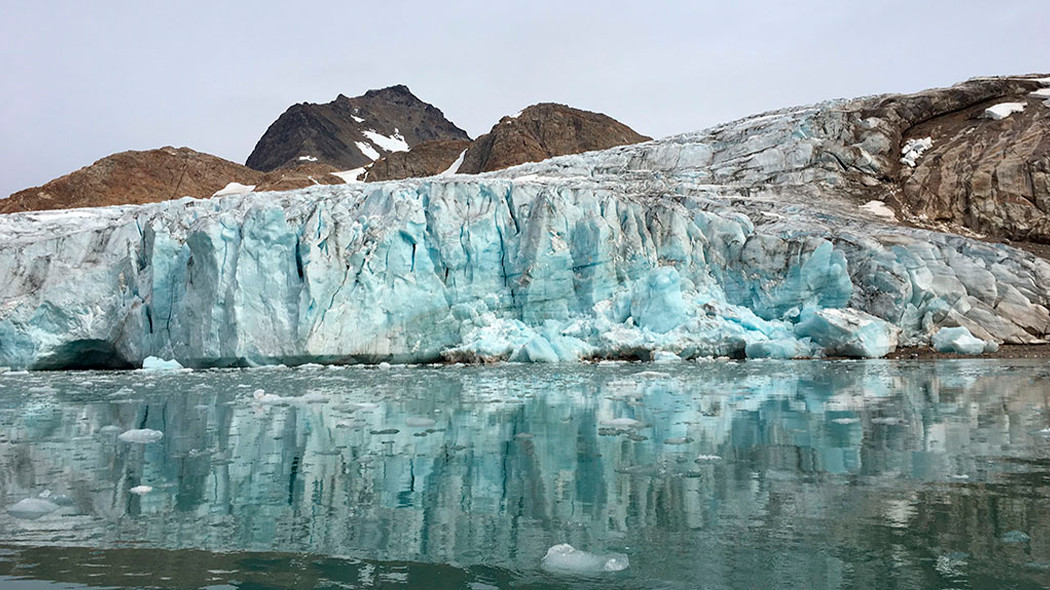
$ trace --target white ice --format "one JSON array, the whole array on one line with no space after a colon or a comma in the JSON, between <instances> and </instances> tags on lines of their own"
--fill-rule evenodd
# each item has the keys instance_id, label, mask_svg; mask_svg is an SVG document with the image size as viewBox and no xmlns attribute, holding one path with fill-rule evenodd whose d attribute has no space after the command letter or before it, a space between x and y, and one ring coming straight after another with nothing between
<instances>
[{"instance_id":1,"label":"white ice","mask_svg":"<svg viewBox=\"0 0 1050 590\"><path fill-rule=\"evenodd\" d=\"M213 194L212 197L218 197L222 196L244 194L252 192L256 187L256 185L246 185L235 182L230 182L223 188Z\"/></svg>"},{"instance_id":2,"label":"white ice","mask_svg":"<svg viewBox=\"0 0 1050 590\"><path fill-rule=\"evenodd\" d=\"M367 143L363 142L354 142L360 152L368 158L373 161L380 159L380 154L375 150L373 146Z\"/></svg>"},{"instance_id":3,"label":"white ice","mask_svg":"<svg viewBox=\"0 0 1050 590\"><path fill-rule=\"evenodd\" d=\"M1001 120L1010 116L1011 114L1023 112L1027 103L1013 102L1007 103L1001 103L985 109L984 114L985 117L993 120Z\"/></svg>"},{"instance_id":4,"label":"white ice","mask_svg":"<svg viewBox=\"0 0 1050 590\"><path fill-rule=\"evenodd\" d=\"M374 145L388 152L394 152L409 151L410 147L397 129L395 127L395 133L391 136L384 136L373 130L361 131Z\"/></svg>"},{"instance_id":5,"label":"white ice","mask_svg":"<svg viewBox=\"0 0 1050 590\"><path fill-rule=\"evenodd\" d=\"M619 553L596 554L576 549L568 544L560 544L550 547L541 561L541 567L548 572L566 574L598 574L626 570L629 566L629 560L627 555Z\"/></svg>"},{"instance_id":6,"label":"white ice","mask_svg":"<svg viewBox=\"0 0 1050 590\"><path fill-rule=\"evenodd\" d=\"M137 444L150 444L158 442L164 437L161 431L150 429L132 429L124 432L118 436L119 440L126 443Z\"/></svg>"}]
</instances>

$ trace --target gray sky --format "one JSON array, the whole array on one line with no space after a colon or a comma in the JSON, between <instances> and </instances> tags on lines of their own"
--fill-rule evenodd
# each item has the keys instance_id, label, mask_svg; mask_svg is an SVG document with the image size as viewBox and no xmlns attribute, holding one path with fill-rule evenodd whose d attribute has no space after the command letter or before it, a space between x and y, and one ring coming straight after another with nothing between
<instances>
[{"instance_id":1,"label":"gray sky","mask_svg":"<svg viewBox=\"0 0 1050 590\"><path fill-rule=\"evenodd\" d=\"M473 136L486 132L500 117L539 101L552 101L607 114L655 138L694 130L764 110L834 98L944 86L978 75L1050 72L1050 4L1045 0L907 0L679 1L637 0L630 2L398 0L289 2L196 0L178 2L3 0L0 40L0 196L53 179L115 152L172 145L189 147L243 163L268 125L294 102L329 102L339 93L350 95L402 82Z\"/></svg>"}]
</instances>

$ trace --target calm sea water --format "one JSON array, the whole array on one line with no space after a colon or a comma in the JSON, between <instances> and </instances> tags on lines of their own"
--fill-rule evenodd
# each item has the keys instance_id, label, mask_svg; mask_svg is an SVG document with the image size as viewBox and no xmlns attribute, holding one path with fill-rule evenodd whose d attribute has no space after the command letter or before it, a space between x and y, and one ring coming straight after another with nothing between
<instances>
[{"instance_id":1,"label":"calm sea water","mask_svg":"<svg viewBox=\"0 0 1050 590\"><path fill-rule=\"evenodd\" d=\"M494 588L1038 588L1050 586L1050 365L1043 361L963 360L927 362L726 362L557 366L260 369L182 372L85 372L0 374L0 588L419 588L484 590ZM597 574L549 573L540 567L547 549L562 542L593 553L624 553L630 568ZM162 440L148 444L123 442L118 436L132 428L162 431ZM11 507L30 497L48 512L27 514Z\"/></svg>"}]
</instances>

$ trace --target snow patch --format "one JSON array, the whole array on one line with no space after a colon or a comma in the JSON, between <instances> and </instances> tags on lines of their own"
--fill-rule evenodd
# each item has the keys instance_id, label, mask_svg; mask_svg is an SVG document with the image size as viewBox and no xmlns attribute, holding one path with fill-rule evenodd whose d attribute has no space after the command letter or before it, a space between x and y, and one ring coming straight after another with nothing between
<instances>
[{"instance_id":1,"label":"snow patch","mask_svg":"<svg viewBox=\"0 0 1050 590\"><path fill-rule=\"evenodd\" d=\"M346 183L354 183L363 182L366 171L366 167L362 167L344 171L329 173L342 179Z\"/></svg>"},{"instance_id":2,"label":"snow patch","mask_svg":"<svg viewBox=\"0 0 1050 590\"><path fill-rule=\"evenodd\" d=\"M373 130L369 130L361 132L375 145L388 152L398 152L409 151L410 147L402 136L396 127L393 136L385 136L378 133Z\"/></svg>"},{"instance_id":3,"label":"snow patch","mask_svg":"<svg viewBox=\"0 0 1050 590\"><path fill-rule=\"evenodd\" d=\"M214 193L211 197L217 197L250 193L256 188L256 185L245 185L235 182L230 182L222 189Z\"/></svg>"},{"instance_id":4,"label":"snow patch","mask_svg":"<svg viewBox=\"0 0 1050 590\"><path fill-rule=\"evenodd\" d=\"M365 120L362 118L355 115L351 115L351 117L355 122L359 123L363 123Z\"/></svg>"},{"instance_id":5,"label":"snow patch","mask_svg":"<svg viewBox=\"0 0 1050 590\"><path fill-rule=\"evenodd\" d=\"M924 152L932 147L933 143L932 136L920 139L909 139L905 144L901 151L902 157L900 161L910 167L914 168L919 158Z\"/></svg>"},{"instance_id":6,"label":"snow patch","mask_svg":"<svg viewBox=\"0 0 1050 590\"><path fill-rule=\"evenodd\" d=\"M439 176L447 176L458 173L459 170L463 163L465 155L467 150L465 148L458 156L456 160L452 163L448 169L439 174Z\"/></svg>"},{"instance_id":7,"label":"snow patch","mask_svg":"<svg viewBox=\"0 0 1050 590\"><path fill-rule=\"evenodd\" d=\"M1011 102L1007 103L1000 103L984 110L983 117L998 121L1009 117L1011 114L1023 112L1026 106L1026 103Z\"/></svg>"},{"instance_id":8,"label":"snow patch","mask_svg":"<svg viewBox=\"0 0 1050 590\"><path fill-rule=\"evenodd\" d=\"M299 156L298 159L299 161L316 162L318 161L318 158L314 156L308 155L304 155L306 156Z\"/></svg>"},{"instance_id":9,"label":"snow patch","mask_svg":"<svg viewBox=\"0 0 1050 590\"><path fill-rule=\"evenodd\" d=\"M1050 88L1044 88L1032 92L1031 95L1037 98L1046 99L1050 99Z\"/></svg>"},{"instance_id":10,"label":"snow patch","mask_svg":"<svg viewBox=\"0 0 1050 590\"><path fill-rule=\"evenodd\" d=\"M355 142L356 147L361 151L361 153L371 160L374 161L379 159L380 155L370 144L363 142Z\"/></svg>"},{"instance_id":11,"label":"snow patch","mask_svg":"<svg viewBox=\"0 0 1050 590\"><path fill-rule=\"evenodd\" d=\"M885 202L878 200L872 200L859 207L861 209L873 215L895 221L897 219L894 211L885 204Z\"/></svg>"}]
</instances>

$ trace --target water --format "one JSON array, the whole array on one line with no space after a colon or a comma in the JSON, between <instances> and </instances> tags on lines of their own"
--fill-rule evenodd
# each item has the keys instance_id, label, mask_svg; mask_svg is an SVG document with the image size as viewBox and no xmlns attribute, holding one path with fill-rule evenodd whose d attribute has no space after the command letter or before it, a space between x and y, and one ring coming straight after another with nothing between
<instances>
[{"instance_id":1,"label":"water","mask_svg":"<svg viewBox=\"0 0 1050 590\"><path fill-rule=\"evenodd\" d=\"M925 362L728 362L559 366L262 369L185 372L83 372L0 374L0 588L158 587L163 588L457 588L1041 588L1050 586L1050 366L1046 362L973 360ZM573 575L545 572L539 564L547 549L562 542L592 553L625 553L631 565L623 571ZM6 512L23 499L41 497L55 509L33 520ZM162 431L163 439L150 445L122 442L117 436L133 428Z\"/></svg>"}]
</instances>

